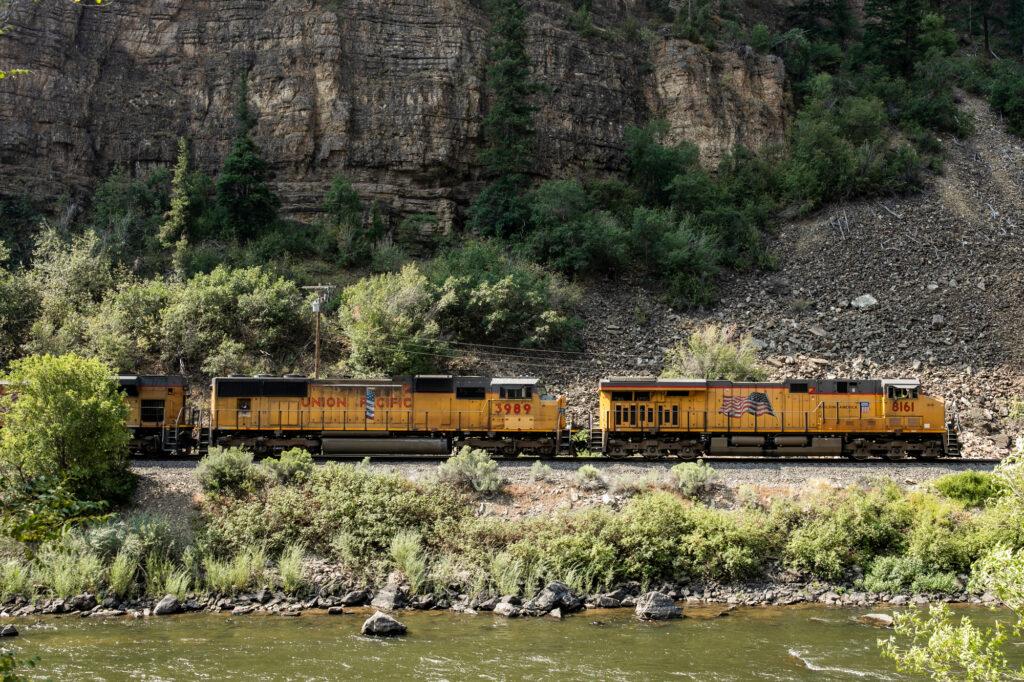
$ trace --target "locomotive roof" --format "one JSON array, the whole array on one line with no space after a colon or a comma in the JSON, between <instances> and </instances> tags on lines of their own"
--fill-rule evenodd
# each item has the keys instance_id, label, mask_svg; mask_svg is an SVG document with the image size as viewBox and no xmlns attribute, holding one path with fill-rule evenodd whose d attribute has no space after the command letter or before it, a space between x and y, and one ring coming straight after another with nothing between
<instances>
[{"instance_id":1,"label":"locomotive roof","mask_svg":"<svg viewBox=\"0 0 1024 682\"><path fill-rule=\"evenodd\" d=\"M121 387L130 386L184 386L186 382L185 377L180 375L118 375L117 379Z\"/></svg>"},{"instance_id":2,"label":"locomotive roof","mask_svg":"<svg viewBox=\"0 0 1024 682\"><path fill-rule=\"evenodd\" d=\"M902 388L919 388L920 382L914 379L806 379L798 378L786 379L780 382L734 382L726 380L709 380L686 378L663 378L648 376L603 378L599 384L600 390L622 388L637 388L653 390L687 389L726 388L733 386L740 387L775 388L790 387L795 384L799 385L803 384L817 392L828 393L837 391L837 384L856 384L859 393L868 393L881 391L884 386L894 386Z\"/></svg>"}]
</instances>

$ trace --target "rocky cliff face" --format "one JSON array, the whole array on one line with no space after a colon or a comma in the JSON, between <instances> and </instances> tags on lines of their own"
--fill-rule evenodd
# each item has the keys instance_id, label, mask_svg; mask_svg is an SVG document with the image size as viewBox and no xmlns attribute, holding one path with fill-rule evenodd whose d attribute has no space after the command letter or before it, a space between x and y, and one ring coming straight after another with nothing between
<instances>
[{"instance_id":1,"label":"rocky cliff face","mask_svg":"<svg viewBox=\"0 0 1024 682\"><path fill-rule=\"evenodd\" d=\"M0 83L0 192L49 197L82 191L119 165L135 172L173 162L177 137L189 137L197 166L216 171L230 144L234 93L241 72L248 73L250 98L259 116L255 137L273 166L286 211L302 216L316 211L330 178L343 171L361 194L396 213L431 212L450 224L480 185L475 160L484 100L482 89L488 19L476 2L465 0L118 0L99 7L55 1L14 0L10 22L15 30L0 40L0 64L29 67L31 74ZM624 37L614 26L636 0L594 1L596 29L582 34L570 28L568 5L552 1L528 1L528 47L535 76L546 88L537 98L537 176L548 177L578 172L605 173L621 169L624 129L657 116L669 120L672 138L693 140L710 163L737 142L755 147L781 138L787 109L783 65L775 58L741 52L716 52L682 41L657 37L642 41Z\"/></svg>"}]
</instances>

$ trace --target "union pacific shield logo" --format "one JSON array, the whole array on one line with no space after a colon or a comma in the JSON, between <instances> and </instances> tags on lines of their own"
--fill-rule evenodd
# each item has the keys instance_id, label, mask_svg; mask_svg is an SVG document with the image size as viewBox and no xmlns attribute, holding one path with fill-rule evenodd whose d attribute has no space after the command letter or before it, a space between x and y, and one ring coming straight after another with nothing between
<instances>
[{"instance_id":1,"label":"union pacific shield logo","mask_svg":"<svg viewBox=\"0 0 1024 682\"><path fill-rule=\"evenodd\" d=\"M375 415L375 407L376 399L375 390L371 388L367 388L365 398L365 415L367 419L374 419Z\"/></svg>"},{"instance_id":2,"label":"union pacific shield logo","mask_svg":"<svg viewBox=\"0 0 1024 682\"><path fill-rule=\"evenodd\" d=\"M729 417L740 417L744 414L751 414L759 416L768 415L775 416L770 400L765 392L752 392L746 396L724 396L719 412Z\"/></svg>"}]
</instances>

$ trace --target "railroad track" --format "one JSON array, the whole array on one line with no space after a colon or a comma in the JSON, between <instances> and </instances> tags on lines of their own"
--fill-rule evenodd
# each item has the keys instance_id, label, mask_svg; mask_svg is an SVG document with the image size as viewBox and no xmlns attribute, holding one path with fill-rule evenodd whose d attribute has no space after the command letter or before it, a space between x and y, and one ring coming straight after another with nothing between
<instances>
[{"instance_id":1,"label":"railroad track","mask_svg":"<svg viewBox=\"0 0 1024 682\"><path fill-rule=\"evenodd\" d=\"M698 458L706 462L716 464L737 463L791 466L855 466L867 468L896 464L925 467L940 465L969 469L975 467L991 467L1001 462L1000 458L961 458L957 457L923 460L911 458L901 459L877 459L859 460L842 457L811 456L776 458L733 455L714 455ZM314 462L323 463L332 461L353 463L368 459L374 463L439 463L449 459L449 455L374 454L370 455L344 455L314 456ZM598 466L620 464L672 464L688 461L674 458L654 458L632 457L624 458L559 456L539 460L546 462L589 464ZM151 462L199 462L201 455L183 455L171 457L165 455L135 456L132 461L140 463ZM535 457L508 457L494 456L499 463L516 463L531 464L539 459Z\"/></svg>"}]
</instances>

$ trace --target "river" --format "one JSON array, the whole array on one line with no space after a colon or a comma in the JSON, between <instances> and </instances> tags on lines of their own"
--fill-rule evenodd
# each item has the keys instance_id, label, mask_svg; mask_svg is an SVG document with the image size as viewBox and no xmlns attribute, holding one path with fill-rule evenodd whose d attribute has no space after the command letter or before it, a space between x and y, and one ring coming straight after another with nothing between
<instances>
[{"instance_id":1,"label":"river","mask_svg":"<svg viewBox=\"0 0 1024 682\"><path fill-rule=\"evenodd\" d=\"M199 614L134 620L122 619L45 618L16 621L22 635L1 643L25 656L39 656L39 663L33 674L55 680L243 680L247 681L368 679L385 680L539 680L546 679L655 680L899 680L912 678L895 674L891 663L879 657L876 641L890 632L856 623L859 610L811 607L740 609L721 617L711 617L721 609L688 609L689 618L665 623L639 623L629 610L589 611L561 620L550 618L508 620L485 613L474 616L444 612L402 612L398 617L410 627L408 637L378 641L358 634L365 612L334 616L306 613L299 617ZM992 612L974 608L971 615L981 622L993 620Z\"/></svg>"}]
</instances>

